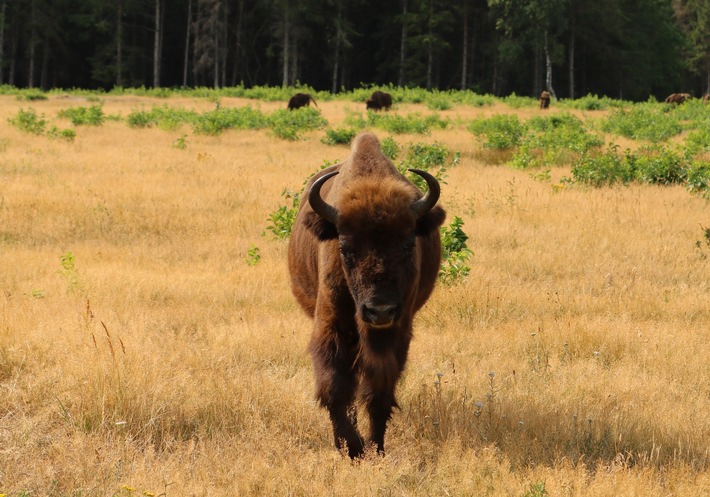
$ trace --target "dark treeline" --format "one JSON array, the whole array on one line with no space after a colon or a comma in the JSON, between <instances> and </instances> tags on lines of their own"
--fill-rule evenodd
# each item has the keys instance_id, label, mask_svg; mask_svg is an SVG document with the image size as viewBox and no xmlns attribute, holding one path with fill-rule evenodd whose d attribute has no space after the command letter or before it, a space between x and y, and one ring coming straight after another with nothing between
<instances>
[{"instance_id":1,"label":"dark treeline","mask_svg":"<svg viewBox=\"0 0 710 497\"><path fill-rule=\"evenodd\" d=\"M562 99L592 94L641 101L653 95L659 99L672 92L687 92L698 96L710 89L710 0L179 0L0 0L0 83L21 87L108 89L117 87L273 86L301 84L332 92L370 85L416 86L431 89L470 89L480 93L538 95L544 88Z\"/></svg>"}]
</instances>

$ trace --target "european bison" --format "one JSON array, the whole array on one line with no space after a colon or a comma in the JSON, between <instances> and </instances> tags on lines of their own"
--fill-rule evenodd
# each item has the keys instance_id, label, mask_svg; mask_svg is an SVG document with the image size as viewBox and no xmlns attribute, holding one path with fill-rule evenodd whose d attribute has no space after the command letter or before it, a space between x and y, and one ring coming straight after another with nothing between
<instances>
[{"instance_id":1,"label":"european bison","mask_svg":"<svg viewBox=\"0 0 710 497\"><path fill-rule=\"evenodd\" d=\"M307 106L309 106L311 101L317 108L317 104L315 100L310 94L302 93L296 93L289 99L287 107L290 111L291 110Z\"/></svg>"},{"instance_id":2,"label":"european bison","mask_svg":"<svg viewBox=\"0 0 710 497\"><path fill-rule=\"evenodd\" d=\"M389 110L392 105L392 98L390 94L382 91L377 90L373 92L371 96L366 101L366 110Z\"/></svg>"},{"instance_id":3,"label":"european bison","mask_svg":"<svg viewBox=\"0 0 710 497\"><path fill-rule=\"evenodd\" d=\"M402 174L382 152L377 138L371 134L361 134L354 140L350 156L343 162L324 169L308 181L294 225L288 249L288 260L292 291L298 303L315 322L309 348L314 367L317 400L329 412L336 449L346 450L351 458L359 458L370 443L380 453L384 453L384 437L387 423L396 405L395 388L406 362L411 339L414 314L422 307L432 293L440 266L441 248L439 229L445 218L445 211L436 204L440 194L440 186L436 179L426 171L410 170L426 180L428 191L425 196ZM364 442L357 428L356 403L362 404L370 420L368 443Z\"/></svg>"},{"instance_id":4,"label":"european bison","mask_svg":"<svg viewBox=\"0 0 710 497\"><path fill-rule=\"evenodd\" d=\"M550 100L550 94L547 90L541 92L540 99L540 109L547 109L549 108Z\"/></svg>"},{"instance_id":5,"label":"european bison","mask_svg":"<svg viewBox=\"0 0 710 497\"><path fill-rule=\"evenodd\" d=\"M703 96L703 103L706 104L709 102L710 102L710 93L708 93Z\"/></svg>"},{"instance_id":6,"label":"european bison","mask_svg":"<svg viewBox=\"0 0 710 497\"><path fill-rule=\"evenodd\" d=\"M665 99L665 103L681 104L693 97L687 93L674 93L670 95Z\"/></svg>"}]
</instances>

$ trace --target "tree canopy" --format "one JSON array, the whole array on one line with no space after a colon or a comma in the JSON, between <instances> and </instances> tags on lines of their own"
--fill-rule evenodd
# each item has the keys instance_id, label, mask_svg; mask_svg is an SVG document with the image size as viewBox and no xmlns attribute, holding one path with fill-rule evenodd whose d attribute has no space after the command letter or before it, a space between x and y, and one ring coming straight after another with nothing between
<instances>
[{"instance_id":1,"label":"tree canopy","mask_svg":"<svg viewBox=\"0 0 710 497\"><path fill-rule=\"evenodd\" d=\"M536 95L544 88L562 99L592 94L635 100L660 99L673 92L686 92L699 96L710 90L710 0L400 0L393 2L367 0L0 0L0 83L19 87L109 89L114 87L247 86L305 85L334 92L370 85L417 86L442 90L464 88L482 93Z\"/></svg>"}]
</instances>

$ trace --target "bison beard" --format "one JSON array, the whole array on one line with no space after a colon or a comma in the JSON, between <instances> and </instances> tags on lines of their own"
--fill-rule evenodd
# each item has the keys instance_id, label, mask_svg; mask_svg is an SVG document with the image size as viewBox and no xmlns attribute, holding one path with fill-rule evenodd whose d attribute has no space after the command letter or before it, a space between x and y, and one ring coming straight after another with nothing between
<instances>
[{"instance_id":1,"label":"bison beard","mask_svg":"<svg viewBox=\"0 0 710 497\"><path fill-rule=\"evenodd\" d=\"M311 101L317 108L317 104L315 100L310 94L301 93L297 93L291 97L288 102L287 107L290 110L300 108L305 106L309 106Z\"/></svg>"},{"instance_id":2,"label":"bison beard","mask_svg":"<svg viewBox=\"0 0 710 497\"><path fill-rule=\"evenodd\" d=\"M315 322L309 347L314 367L317 399L330 415L336 449L346 450L351 458L360 457L369 443L383 454L386 426L396 405L395 389L406 362L411 339L413 315L424 305L433 290L440 264L441 248L439 229L445 218L444 210L436 204L439 194L439 184L434 177L424 171L413 171L426 179L430 191L424 196L383 154L377 139L373 134L362 134L354 140L351 155L343 162L321 171L309 181L294 226L288 250L289 270L293 294L302 308ZM366 444L358 431L355 413L357 404L362 405L369 418L370 433Z\"/></svg>"},{"instance_id":3,"label":"bison beard","mask_svg":"<svg viewBox=\"0 0 710 497\"><path fill-rule=\"evenodd\" d=\"M389 110L392 105L392 96L388 93L377 90L372 93L371 97L366 100L366 110Z\"/></svg>"}]
</instances>

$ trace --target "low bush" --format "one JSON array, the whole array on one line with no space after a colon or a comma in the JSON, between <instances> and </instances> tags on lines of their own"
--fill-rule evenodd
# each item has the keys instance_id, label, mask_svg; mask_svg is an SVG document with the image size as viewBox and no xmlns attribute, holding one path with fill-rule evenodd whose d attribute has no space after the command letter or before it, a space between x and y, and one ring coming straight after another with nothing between
<instances>
[{"instance_id":1,"label":"low bush","mask_svg":"<svg viewBox=\"0 0 710 497\"><path fill-rule=\"evenodd\" d=\"M525 125L519 121L516 115L512 114L498 114L487 118L481 118L472 120L468 125L468 130L476 136L485 139L482 146L499 150L512 149L518 145L525 131Z\"/></svg>"},{"instance_id":2,"label":"low bush","mask_svg":"<svg viewBox=\"0 0 710 497\"><path fill-rule=\"evenodd\" d=\"M357 134L357 130L350 128L337 128L335 129L327 129L325 136L321 140L322 143L329 145L349 145L356 135Z\"/></svg>"},{"instance_id":3,"label":"low bush","mask_svg":"<svg viewBox=\"0 0 710 497\"><path fill-rule=\"evenodd\" d=\"M17 114L13 117L8 118L8 122L22 131L33 134L40 135L44 133L47 122L43 114L37 115L36 111L32 108L27 109L29 110L20 109Z\"/></svg>"},{"instance_id":4,"label":"low bush","mask_svg":"<svg viewBox=\"0 0 710 497\"><path fill-rule=\"evenodd\" d=\"M623 108L614 110L606 119L602 120L601 127L603 131L634 139L653 141L664 141L679 134L682 130L679 120L675 115L657 104L636 104L629 109Z\"/></svg>"},{"instance_id":5,"label":"low bush","mask_svg":"<svg viewBox=\"0 0 710 497\"><path fill-rule=\"evenodd\" d=\"M58 112L58 116L64 118L69 119L74 126L87 125L100 126L106 119L103 110L103 106L100 104L96 104L88 107L74 107L63 109Z\"/></svg>"}]
</instances>

